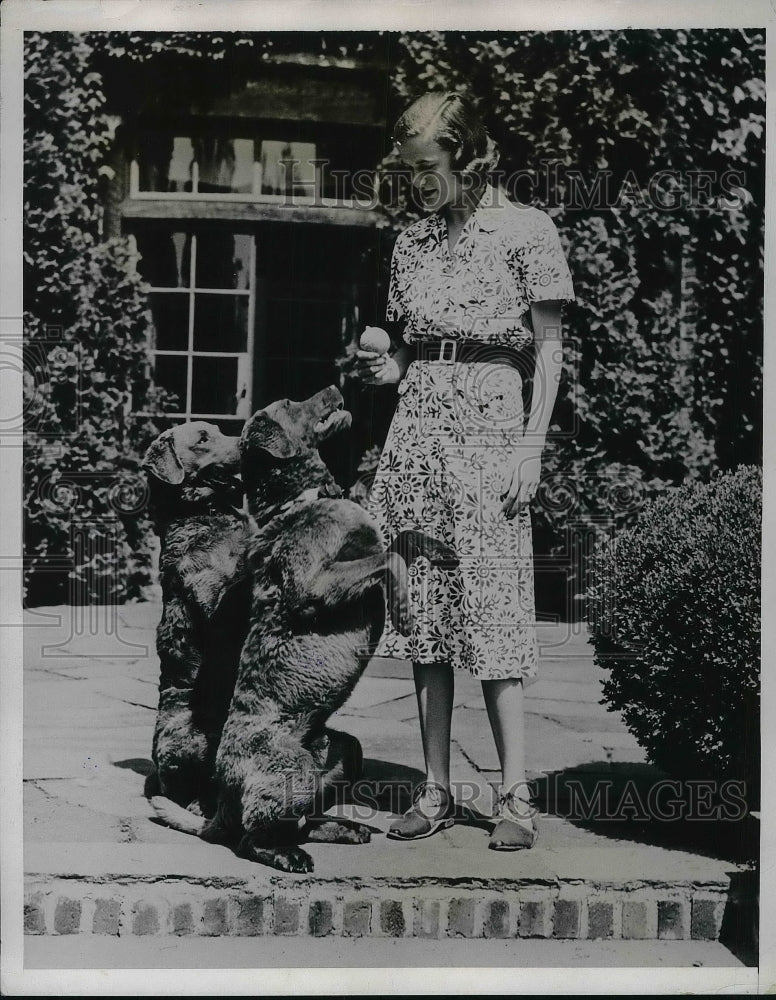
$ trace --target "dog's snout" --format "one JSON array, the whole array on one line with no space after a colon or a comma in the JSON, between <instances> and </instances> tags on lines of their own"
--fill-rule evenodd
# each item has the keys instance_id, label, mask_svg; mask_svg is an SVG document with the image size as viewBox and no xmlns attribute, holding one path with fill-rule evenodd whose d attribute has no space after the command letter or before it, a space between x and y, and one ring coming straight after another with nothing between
<instances>
[{"instance_id":1,"label":"dog's snout","mask_svg":"<svg viewBox=\"0 0 776 1000\"><path fill-rule=\"evenodd\" d=\"M326 411L344 408L344 399L339 389L335 385L330 385L316 394L313 398L316 405L321 407Z\"/></svg>"}]
</instances>

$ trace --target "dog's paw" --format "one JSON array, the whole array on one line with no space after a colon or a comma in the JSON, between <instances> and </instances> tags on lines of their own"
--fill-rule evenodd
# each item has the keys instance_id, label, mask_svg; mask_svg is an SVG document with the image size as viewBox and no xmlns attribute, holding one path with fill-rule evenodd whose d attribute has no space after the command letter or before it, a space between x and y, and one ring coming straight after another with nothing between
<instances>
[{"instance_id":1,"label":"dog's paw","mask_svg":"<svg viewBox=\"0 0 776 1000\"><path fill-rule=\"evenodd\" d=\"M327 820L316 824L311 824L308 830L307 839L312 842L321 842L356 845L368 843L371 839L371 832L369 828L361 824L351 821Z\"/></svg>"},{"instance_id":2,"label":"dog's paw","mask_svg":"<svg viewBox=\"0 0 776 1000\"><path fill-rule=\"evenodd\" d=\"M259 846L254 844L250 835L245 835L235 850L237 856L287 872L294 873L308 873L313 871L314 867L313 861L309 854L297 846L293 845L284 847Z\"/></svg>"},{"instance_id":3,"label":"dog's paw","mask_svg":"<svg viewBox=\"0 0 776 1000\"><path fill-rule=\"evenodd\" d=\"M369 828L361 824L354 823L352 827L345 827L345 831L342 840L337 842L352 844L365 844L371 842L371 832Z\"/></svg>"},{"instance_id":4,"label":"dog's paw","mask_svg":"<svg viewBox=\"0 0 776 1000\"><path fill-rule=\"evenodd\" d=\"M292 847L276 851L275 860L275 865L278 869L292 873L311 873L314 869L314 862L310 855L299 847Z\"/></svg>"},{"instance_id":5,"label":"dog's paw","mask_svg":"<svg viewBox=\"0 0 776 1000\"><path fill-rule=\"evenodd\" d=\"M402 636L406 637L411 634L415 623L415 617L410 611L408 602L402 602L392 608L392 621L395 628Z\"/></svg>"},{"instance_id":6,"label":"dog's paw","mask_svg":"<svg viewBox=\"0 0 776 1000\"><path fill-rule=\"evenodd\" d=\"M371 839L371 831L367 828L359 825L355 827L346 827L342 826L335 836L330 842L340 844L359 845L369 843Z\"/></svg>"},{"instance_id":7,"label":"dog's paw","mask_svg":"<svg viewBox=\"0 0 776 1000\"><path fill-rule=\"evenodd\" d=\"M450 546L444 543L437 543L437 547L430 559L430 565L447 569L454 569L458 567L460 563L459 557L454 549Z\"/></svg>"}]
</instances>

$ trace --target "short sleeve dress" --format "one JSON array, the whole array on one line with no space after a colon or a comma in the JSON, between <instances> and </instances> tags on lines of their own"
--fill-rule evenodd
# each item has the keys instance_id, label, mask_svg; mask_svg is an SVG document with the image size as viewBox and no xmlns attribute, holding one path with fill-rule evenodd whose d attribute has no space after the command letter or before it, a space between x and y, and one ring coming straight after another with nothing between
<instances>
[{"instance_id":1,"label":"short sleeve dress","mask_svg":"<svg viewBox=\"0 0 776 1000\"><path fill-rule=\"evenodd\" d=\"M455 569L433 567L423 558L410 567L409 598L416 620L411 634L403 638L388 622L375 655L425 662L449 661L483 679L530 678L537 670L531 517L527 506L511 521L501 511L515 447L523 435L524 420L520 372L501 360L457 362L413 360L398 387L399 399L367 503L387 540L408 527L419 528L454 547L460 563ZM409 344L429 339L474 340L521 349L532 339L529 305L536 300L574 300L572 280L555 225L543 210L511 204L501 190L488 185L474 213L470 216L452 252L448 246L445 222L437 212L415 223L398 237L392 257L387 320L405 320L404 337Z\"/></svg>"}]
</instances>

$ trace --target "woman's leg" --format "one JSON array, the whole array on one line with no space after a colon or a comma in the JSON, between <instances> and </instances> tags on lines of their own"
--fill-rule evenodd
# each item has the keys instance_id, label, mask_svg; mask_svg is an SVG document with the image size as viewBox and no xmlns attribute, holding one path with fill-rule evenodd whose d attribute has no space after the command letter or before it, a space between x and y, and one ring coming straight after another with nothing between
<instances>
[{"instance_id":1,"label":"woman's leg","mask_svg":"<svg viewBox=\"0 0 776 1000\"><path fill-rule=\"evenodd\" d=\"M492 833L489 846L494 849L513 850L532 846L536 837L525 772L524 731L524 695L522 679L482 681L484 698L502 770L502 795L499 812L499 821Z\"/></svg>"},{"instance_id":2,"label":"woman's leg","mask_svg":"<svg viewBox=\"0 0 776 1000\"><path fill-rule=\"evenodd\" d=\"M524 728L524 692L522 679L508 679L506 680L483 680L482 685L484 698L502 770L502 785L504 792L514 789L522 796L527 795L525 769Z\"/></svg>"},{"instance_id":3,"label":"woman's leg","mask_svg":"<svg viewBox=\"0 0 776 1000\"><path fill-rule=\"evenodd\" d=\"M390 827L388 835L397 839L411 840L428 836L452 823L454 805L450 790L450 740L454 685L452 665L448 663L413 663L413 667L426 769L426 781L412 807Z\"/></svg>"},{"instance_id":4,"label":"woman's leg","mask_svg":"<svg viewBox=\"0 0 776 1000\"><path fill-rule=\"evenodd\" d=\"M451 663L434 663L428 664L414 663L413 668L426 770L427 781L450 791L450 743L454 688L453 669Z\"/></svg>"}]
</instances>

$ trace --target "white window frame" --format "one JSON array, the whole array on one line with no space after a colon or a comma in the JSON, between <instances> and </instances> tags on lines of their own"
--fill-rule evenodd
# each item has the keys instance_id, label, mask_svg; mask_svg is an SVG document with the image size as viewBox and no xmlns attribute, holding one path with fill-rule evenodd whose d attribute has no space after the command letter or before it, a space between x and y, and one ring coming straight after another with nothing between
<instances>
[{"instance_id":1,"label":"white window frame","mask_svg":"<svg viewBox=\"0 0 776 1000\"><path fill-rule=\"evenodd\" d=\"M219 289L198 287L196 281L197 229L191 232L191 254L189 270L189 286L177 288L149 285L149 293L163 293L173 295L186 295L188 302L187 350L157 349L155 343L152 349L154 359L159 356L182 357L187 358L186 387L186 397L183 411L164 411L151 413L145 410L137 411L138 415L189 421L194 420L244 420L252 414L253 392L252 370L254 351L255 329L255 305L256 235L252 233L242 233L250 238L250 258L247 289ZM248 298L246 349L242 352L208 351L194 350L194 324L197 293ZM238 404L236 413L202 413L192 410L194 357L201 358L238 358L236 393ZM171 233L174 224L171 219Z\"/></svg>"}]
</instances>

